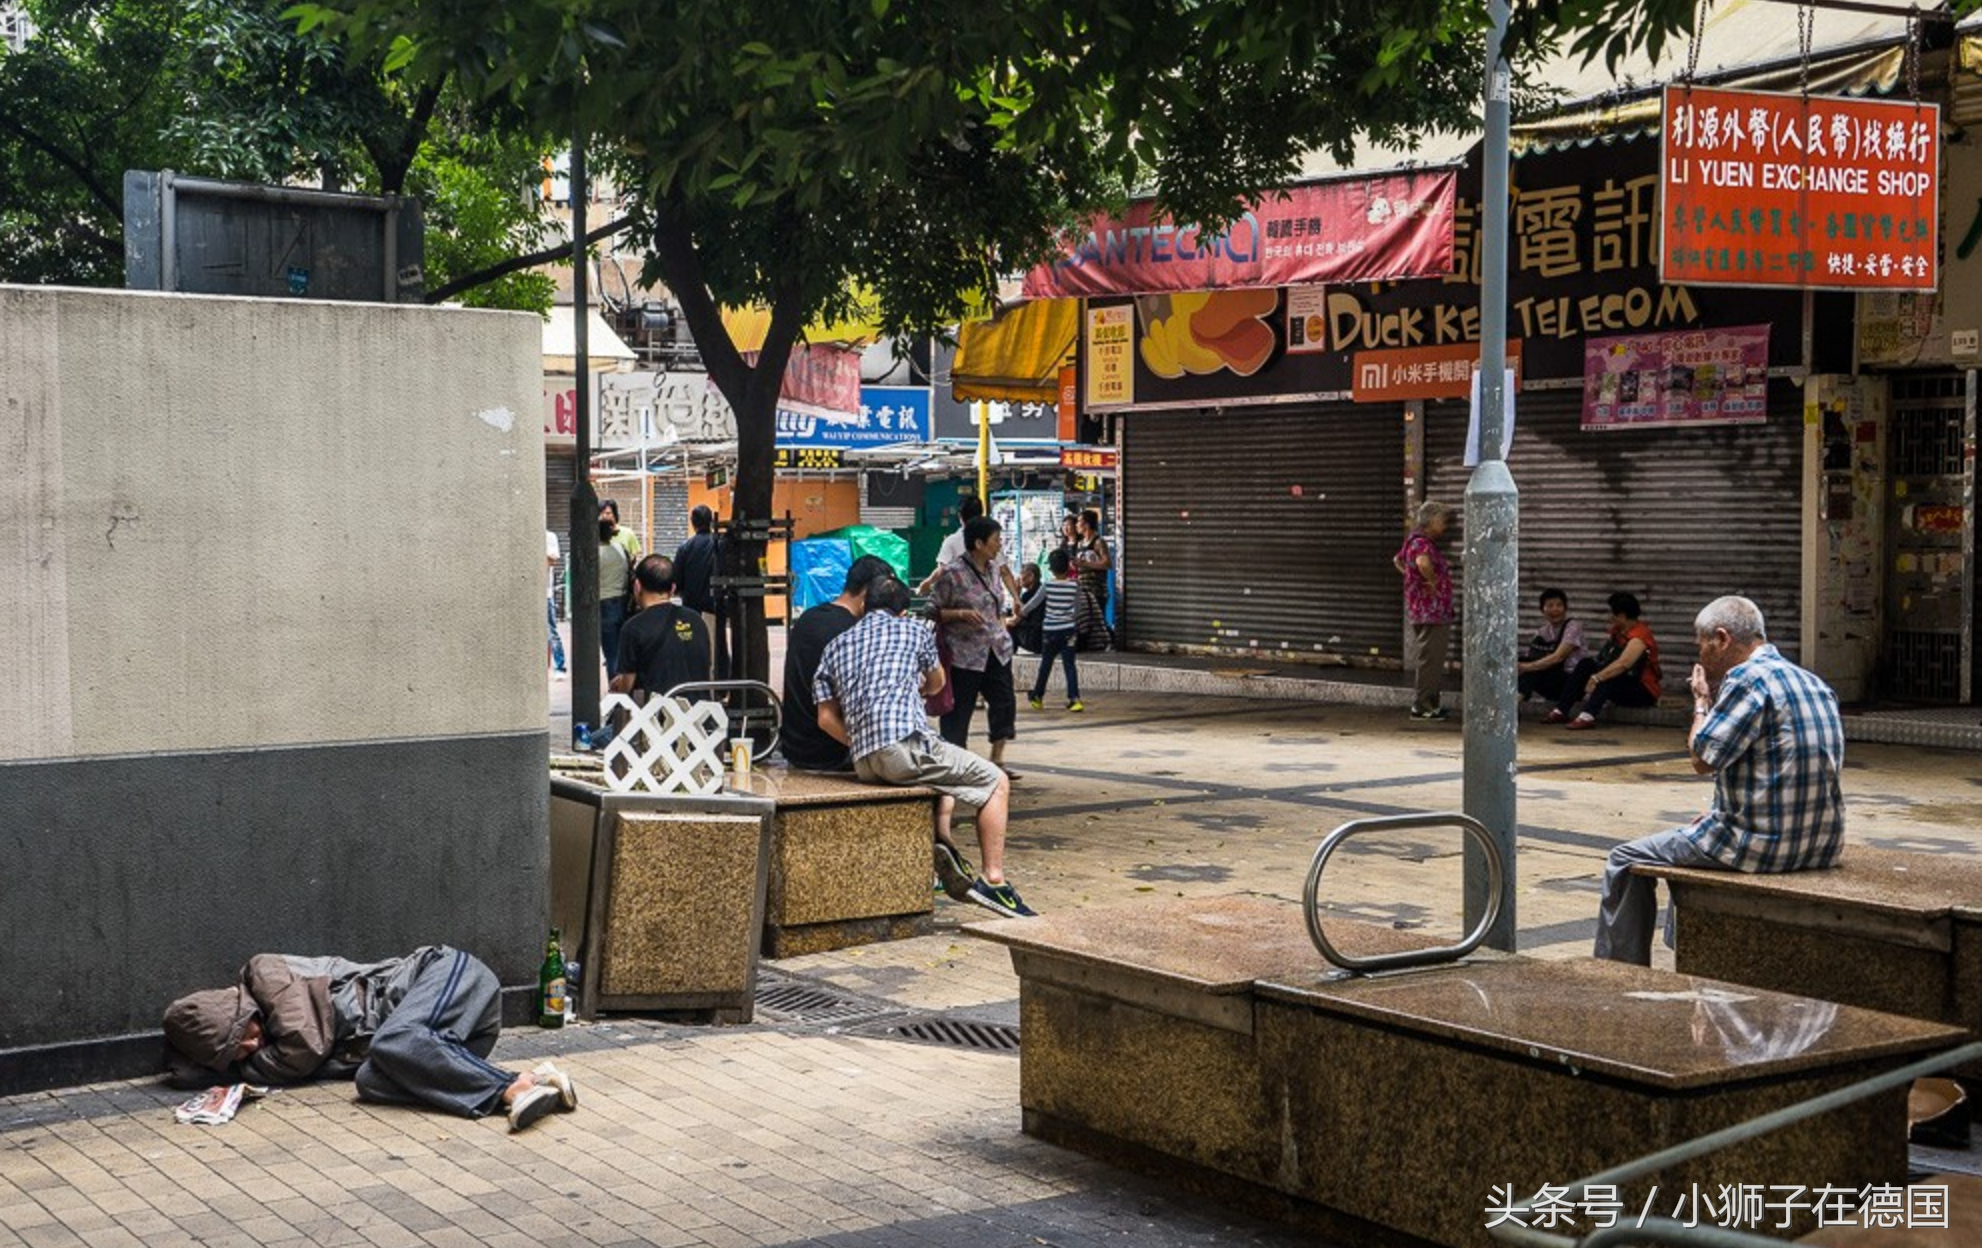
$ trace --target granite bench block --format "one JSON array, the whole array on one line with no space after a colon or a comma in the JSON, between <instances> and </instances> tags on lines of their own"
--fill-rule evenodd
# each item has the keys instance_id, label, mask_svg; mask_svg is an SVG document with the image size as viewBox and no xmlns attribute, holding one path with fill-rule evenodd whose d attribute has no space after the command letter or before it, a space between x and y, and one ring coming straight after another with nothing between
<instances>
[{"instance_id":1,"label":"granite bench block","mask_svg":"<svg viewBox=\"0 0 1982 1248\"><path fill-rule=\"evenodd\" d=\"M612 839L609 884L605 901L602 960L597 982L603 998L624 1008L704 1008L719 997L746 1007L755 978L754 931L762 823L760 817L701 813L620 813Z\"/></svg>"},{"instance_id":2,"label":"granite bench block","mask_svg":"<svg viewBox=\"0 0 1982 1248\"><path fill-rule=\"evenodd\" d=\"M1229 1196L1373 1242L1385 1236L1471 1248L1487 1248L1486 1212L1497 1185L1526 1196L1871 1076L1962 1039L1954 1028L1825 1002L1589 959L1552 962L1485 954L1455 965L1359 979L1327 966L1308 943L1298 907L1258 898L1222 898L1089 911L968 928L1011 948L1022 983L1021 1101L1026 1131ZM1727 1184L1854 1185L1903 1182L1906 1172L1904 1092L1897 1091L1715 1154L1652 1179L1662 1192ZM1424 946L1427 938L1375 925L1331 922L1331 939L1357 954Z\"/></svg>"},{"instance_id":3,"label":"granite bench block","mask_svg":"<svg viewBox=\"0 0 1982 1248\"><path fill-rule=\"evenodd\" d=\"M937 795L926 789L864 784L852 778L771 767L751 777L751 791L776 802L762 946L767 957L791 957L865 943L923 935L933 930L932 855Z\"/></svg>"}]
</instances>

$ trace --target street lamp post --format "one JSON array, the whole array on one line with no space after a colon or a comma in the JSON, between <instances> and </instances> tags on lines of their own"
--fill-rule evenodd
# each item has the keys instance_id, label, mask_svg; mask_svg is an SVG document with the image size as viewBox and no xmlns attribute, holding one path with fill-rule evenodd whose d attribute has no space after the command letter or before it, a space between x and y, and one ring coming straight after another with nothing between
<instances>
[{"instance_id":1,"label":"street lamp post","mask_svg":"<svg viewBox=\"0 0 1982 1248\"><path fill-rule=\"evenodd\" d=\"M1513 951L1516 928L1516 657L1518 641L1518 491L1506 463L1506 268L1509 145L1509 67L1504 51L1509 15L1508 0L1490 0L1492 27L1487 48L1481 227L1481 351L1478 393L1478 463L1465 491L1464 764L1464 811L1485 826L1499 844L1504 869L1500 912L1484 943ZM1468 844L1465 860L1464 921L1470 929L1487 910L1489 882L1485 854Z\"/></svg>"}]
</instances>

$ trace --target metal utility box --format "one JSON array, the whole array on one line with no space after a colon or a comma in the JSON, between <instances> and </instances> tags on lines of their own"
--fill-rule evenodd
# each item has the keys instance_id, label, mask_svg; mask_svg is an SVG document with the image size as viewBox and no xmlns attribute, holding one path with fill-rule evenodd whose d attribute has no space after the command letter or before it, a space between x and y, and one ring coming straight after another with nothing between
<instances>
[{"instance_id":1,"label":"metal utility box","mask_svg":"<svg viewBox=\"0 0 1982 1248\"><path fill-rule=\"evenodd\" d=\"M418 201L397 196L372 197L282 186L187 177L170 171L129 171L124 175L126 288L204 294L384 302L420 302L424 294L422 213Z\"/></svg>"}]
</instances>

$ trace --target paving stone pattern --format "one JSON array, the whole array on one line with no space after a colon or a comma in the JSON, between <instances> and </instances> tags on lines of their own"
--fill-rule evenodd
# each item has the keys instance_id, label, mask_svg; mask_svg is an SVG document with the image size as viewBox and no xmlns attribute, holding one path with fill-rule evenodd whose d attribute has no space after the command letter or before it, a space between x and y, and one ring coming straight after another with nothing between
<instances>
[{"instance_id":1,"label":"paving stone pattern","mask_svg":"<svg viewBox=\"0 0 1982 1248\"><path fill-rule=\"evenodd\" d=\"M748 1027L695 1028L617 1017L592 1026L508 1032L495 1056L519 1070L554 1054L577 1074L583 1105L512 1138L500 1118L476 1122L356 1103L348 1083L282 1090L218 1129L176 1125L170 1110L184 1096L143 1081L0 1099L0 1246L303 1245L458 1248L539 1245L952 1245L963 1248L1316 1244L1321 1241L1188 1198L1021 1134L1014 1057L853 1035L862 1024L770 1019ZM1042 911L1238 893L1297 899L1312 849L1329 828L1355 817L1460 806L1461 734L1456 723L1413 724L1395 709L1098 691L1085 715L1021 710L1009 871L1028 900ZM1581 735L1523 723L1518 891L1522 949L1550 957L1587 952L1602 857L1614 842L1669 825L1707 802L1710 785L1689 772L1680 728L1628 725ZM934 935L780 961L767 978L816 984L887 1011L1013 1022L1017 986L1005 951L958 930L990 915L937 897ZM1970 858L1982 847L1982 800L1973 755L1854 743L1847 751L1851 841ZM1457 837L1415 830L1333 863L1326 896L1342 911L1440 935L1458 929Z\"/></svg>"}]
</instances>

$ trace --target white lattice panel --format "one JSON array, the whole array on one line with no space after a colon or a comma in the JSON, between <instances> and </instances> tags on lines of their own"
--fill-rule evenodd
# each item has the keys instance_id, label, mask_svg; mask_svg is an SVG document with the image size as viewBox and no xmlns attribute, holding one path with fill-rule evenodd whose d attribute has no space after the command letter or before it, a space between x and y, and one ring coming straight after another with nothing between
<instances>
[{"instance_id":1,"label":"white lattice panel","mask_svg":"<svg viewBox=\"0 0 1982 1248\"><path fill-rule=\"evenodd\" d=\"M651 697L643 707L624 694L609 694L601 704L601 722L609 722L616 711L628 711L628 721L603 750L606 786L618 792L681 793L703 795L720 792L724 785L729 733L729 719L722 705L709 701L691 703L668 697Z\"/></svg>"}]
</instances>

